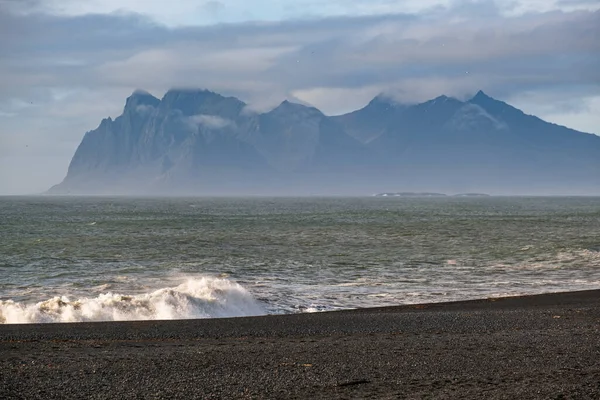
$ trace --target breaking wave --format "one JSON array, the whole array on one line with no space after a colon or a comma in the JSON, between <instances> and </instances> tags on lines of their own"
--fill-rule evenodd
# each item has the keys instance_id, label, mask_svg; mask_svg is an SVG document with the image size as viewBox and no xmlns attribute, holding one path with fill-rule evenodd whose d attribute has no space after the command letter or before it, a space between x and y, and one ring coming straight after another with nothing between
<instances>
[{"instance_id":1,"label":"breaking wave","mask_svg":"<svg viewBox=\"0 0 600 400\"><path fill-rule=\"evenodd\" d=\"M9 300L0 302L0 323L39 323L136 320L160 320L229 317L262 315L266 313L260 303L242 286L226 279L206 278L192 279L176 287L159 289L150 293L129 296L109 292L93 298L82 298L73 300L66 296L56 297L33 304L25 304Z\"/></svg>"}]
</instances>

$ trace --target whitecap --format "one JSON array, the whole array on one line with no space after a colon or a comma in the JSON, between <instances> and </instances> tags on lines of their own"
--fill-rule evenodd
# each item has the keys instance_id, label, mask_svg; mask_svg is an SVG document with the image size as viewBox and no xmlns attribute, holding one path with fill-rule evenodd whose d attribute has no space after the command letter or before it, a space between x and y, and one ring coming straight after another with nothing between
<instances>
[{"instance_id":1,"label":"whitecap","mask_svg":"<svg viewBox=\"0 0 600 400\"><path fill-rule=\"evenodd\" d=\"M204 277L199 279L190 279L176 287L163 288L147 293L136 295L126 295L108 292L89 298L85 297L73 300L67 296L59 296L33 304L20 303L12 300L0 301L0 323L37 323L138 320L160 320L250 316L267 314L261 304L243 287L237 283L226 279Z\"/></svg>"}]
</instances>

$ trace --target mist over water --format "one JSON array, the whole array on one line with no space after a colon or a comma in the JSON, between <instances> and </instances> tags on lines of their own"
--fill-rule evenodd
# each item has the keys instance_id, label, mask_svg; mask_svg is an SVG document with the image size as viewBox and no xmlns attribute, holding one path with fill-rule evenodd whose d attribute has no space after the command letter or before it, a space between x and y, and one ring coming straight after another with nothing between
<instances>
[{"instance_id":1,"label":"mist over water","mask_svg":"<svg viewBox=\"0 0 600 400\"><path fill-rule=\"evenodd\" d=\"M203 318L317 311L489 297L506 295L600 288L600 197L526 198L154 198L0 197L0 323Z\"/></svg>"}]
</instances>

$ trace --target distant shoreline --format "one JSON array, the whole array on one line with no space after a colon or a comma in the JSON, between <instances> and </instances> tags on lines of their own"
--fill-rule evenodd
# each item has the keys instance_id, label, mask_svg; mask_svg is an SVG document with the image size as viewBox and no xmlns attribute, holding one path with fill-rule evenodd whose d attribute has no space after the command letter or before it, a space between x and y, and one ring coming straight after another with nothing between
<instances>
[{"instance_id":1,"label":"distant shoreline","mask_svg":"<svg viewBox=\"0 0 600 400\"><path fill-rule=\"evenodd\" d=\"M450 195L444 193L426 192L385 192L373 195L376 197L491 197L491 195L482 193L462 193Z\"/></svg>"},{"instance_id":2,"label":"distant shoreline","mask_svg":"<svg viewBox=\"0 0 600 400\"><path fill-rule=\"evenodd\" d=\"M318 313L223 319L56 324L0 325L0 367L5 373L0 376L0 398L31 398L40 393L46 398L72 398L101 393L105 398L167 397L238 398L393 398L405 396L443 398L555 398L560 396L592 399L600 393L600 367L597 361L597 340L600 335L600 290L585 291Z\"/></svg>"}]
</instances>

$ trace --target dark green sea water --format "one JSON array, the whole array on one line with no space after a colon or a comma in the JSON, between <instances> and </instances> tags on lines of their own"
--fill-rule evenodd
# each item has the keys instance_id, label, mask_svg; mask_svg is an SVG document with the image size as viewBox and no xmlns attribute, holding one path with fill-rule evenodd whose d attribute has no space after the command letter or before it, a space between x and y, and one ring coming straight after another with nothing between
<instances>
[{"instance_id":1,"label":"dark green sea water","mask_svg":"<svg viewBox=\"0 0 600 400\"><path fill-rule=\"evenodd\" d=\"M190 318L299 312L477 298L516 294L600 288L600 198L238 198L160 198L0 197L0 319L4 322L43 322L122 319Z\"/></svg>"}]
</instances>

